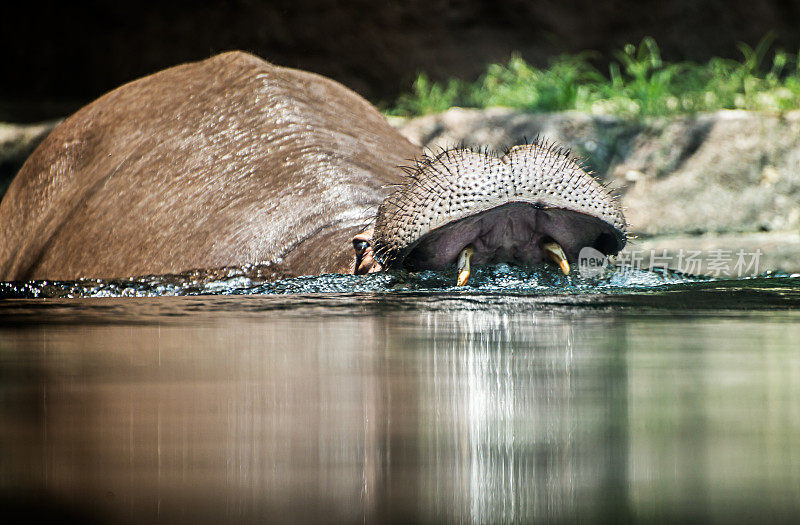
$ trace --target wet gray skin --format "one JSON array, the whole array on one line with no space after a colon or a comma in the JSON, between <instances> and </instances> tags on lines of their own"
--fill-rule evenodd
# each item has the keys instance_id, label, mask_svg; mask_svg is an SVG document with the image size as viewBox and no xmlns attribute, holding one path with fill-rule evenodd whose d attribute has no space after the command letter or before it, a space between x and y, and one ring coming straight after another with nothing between
<instances>
[{"instance_id":1,"label":"wet gray skin","mask_svg":"<svg viewBox=\"0 0 800 525\"><path fill-rule=\"evenodd\" d=\"M385 199L377 213L372 240L373 257L384 268L404 268L410 270L438 270L458 264L460 254L469 249L472 265L503 263L530 265L559 259L547 253L546 246L555 242L563 251L562 259L575 262L582 248L591 246L606 255L617 254L626 244L626 220L615 198L572 157L562 149L544 142L513 147L502 157L466 149L448 150L435 157L428 157L409 170L410 181Z\"/></svg>"}]
</instances>

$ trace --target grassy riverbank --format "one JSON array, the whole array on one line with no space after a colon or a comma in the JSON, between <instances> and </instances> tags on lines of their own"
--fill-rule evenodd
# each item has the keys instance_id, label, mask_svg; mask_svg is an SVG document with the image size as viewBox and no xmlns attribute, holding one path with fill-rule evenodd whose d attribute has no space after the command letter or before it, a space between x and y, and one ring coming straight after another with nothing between
<instances>
[{"instance_id":1,"label":"grassy riverbank","mask_svg":"<svg viewBox=\"0 0 800 525\"><path fill-rule=\"evenodd\" d=\"M800 109L800 54L770 49L772 38L766 37L754 48L740 43L741 60L714 58L703 64L689 62L671 63L663 60L656 42L648 36L637 46L629 44L617 53L606 74L591 64L596 55L589 53L555 58L545 70L535 67L516 56L506 64L492 64L475 83L454 79L444 82L433 82L424 74L419 75L410 93L400 96L394 106L385 111L390 115L415 116L443 111L454 106L481 108L502 106L536 112L576 110L597 114L608 114L628 116L658 116L733 109L774 112Z\"/></svg>"}]
</instances>

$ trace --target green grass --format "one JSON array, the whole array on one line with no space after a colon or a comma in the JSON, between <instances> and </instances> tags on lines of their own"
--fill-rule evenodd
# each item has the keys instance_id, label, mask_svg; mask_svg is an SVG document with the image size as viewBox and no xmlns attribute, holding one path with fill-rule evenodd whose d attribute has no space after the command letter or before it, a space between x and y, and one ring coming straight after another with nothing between
<instances>
[{"instance_id":1,"label":"green grass","mask_svg":"<svg viewBox=\"0 0 800 525\"><path fill-rule=\"evenodd\" d=\"M658 46L652 38L647 37L637 46L629 44L616 54L606 75L592 65L590 53L555 58L545 70L532 66L519 57L512 57L507 64L492 64L475 83L452 79L443 83L432 81L422 73L413 84L412 92L399 97L394 107L386 111L389 115L412 116L442 111L454 106L482 108L494 106L502 106L534 112L577 110L597 114L610 114L628 116L657 116L732 109L779 112L800 108L800 55L779 50L769 53L773 38L768 35L754 49L742 43L739 48L743 56L739 61L714 57L705 64L689 62L669 63L662 60Z\"/></svg>"}]
</instances>

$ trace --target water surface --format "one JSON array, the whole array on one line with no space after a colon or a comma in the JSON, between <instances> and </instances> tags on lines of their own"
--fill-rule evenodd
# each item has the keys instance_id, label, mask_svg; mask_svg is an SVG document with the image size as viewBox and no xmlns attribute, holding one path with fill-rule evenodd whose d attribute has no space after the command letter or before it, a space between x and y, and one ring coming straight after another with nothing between
<instances>
[{"instance_id":1,"label":"water surface","mask_svg":"<svg viewBox=\"0 0 800 525\"><path fill-rule=\"evenodd\" d=\"M268 282L243 274L197 278L195 283L173 276L116 282L4 283L0 288L6 296L51 295L55 299L0 299L0 495L7 511L80 521L121 522L475 522L652 521L675 520L784 522L800 520L800 279L783 275L727 282L645 272L588 282L539 271L526 272L502 267L480 275L464 290L449 287L451 275L388 275L363 278L336 276ZM106 295L156 295L159 289L172 297L102 297Z\"/></svg>"}]
</instances>

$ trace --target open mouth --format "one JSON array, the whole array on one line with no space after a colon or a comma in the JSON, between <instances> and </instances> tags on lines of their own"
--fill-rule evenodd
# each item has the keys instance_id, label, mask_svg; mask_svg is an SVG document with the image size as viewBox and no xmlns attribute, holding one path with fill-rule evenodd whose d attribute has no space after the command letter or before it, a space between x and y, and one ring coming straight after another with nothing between
<instances>
[{"instance_id":1,"label":"open mouth","mask_svg":"<svg viewBox=\"0 0 800 525\"><path fill-rule=\"evenodd\" d=\"M549 261L559 267L565 274L569 273L569 262L577 261L580 250L588 245L607 255L617 253L624 245L624 237L606 222L582 213L521 202L511 202L478 214L452 222L429 232L411 246L402 262L403 267L411 271L443 269L457 265L459 270L459 281L468 279L471 266L476 266L504 263L523 265L531 265Z\"/></svg>"},{"instance_id":2,"label":"open mouth","mask_svg":"<svg viewBox=\"0 0 800 525\"><path fill-rule=\"evenodd\" d=\"M547 143L535 143L511 148L502 158L466 149L447 150L435 157L427 157L410 172L409 182L387 197L379 208L374 227L375 256L384 268L401 267L411 270L442 269L456 265L459 270L459 284L465 283L471 266L499 263L530 265L552 260L565 274L570 272L569 263L577 260L582 248L591 247L606 255L617 254L626 244L626 222L621 210L606 188L581 167L568 153Z\"/></svg>"}]
</instances>

